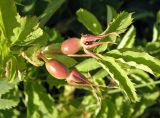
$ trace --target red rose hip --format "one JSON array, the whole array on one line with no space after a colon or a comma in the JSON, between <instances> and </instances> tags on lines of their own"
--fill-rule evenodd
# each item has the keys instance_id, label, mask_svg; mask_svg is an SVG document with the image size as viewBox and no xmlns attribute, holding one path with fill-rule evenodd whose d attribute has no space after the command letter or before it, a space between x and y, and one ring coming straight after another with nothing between
<instances>
[{"instance_id":1,"label":"red rose hip","mask_svg":"<svg viewBox=\"0 0 160 118\"><path fill-rule=\"evenodd\" d=\"M58 79L65 79L68 75L68 70L65 65L58 61L54 60L50 60L45 63L46 68L50 74L54 77Z\"/></svg>"},{"instance_id":2,"label":"red rose hip","mask_svg":"<svg viewBox=\"0 0 160 118\"><path fill-rule=\"evenodd\" d=\"M70 38L66 40L62 43L61 48L61 50L63 54L73 54L77 53L80 49L81 47L80 40L77 38Z\"/></svg>"}]
</instances>

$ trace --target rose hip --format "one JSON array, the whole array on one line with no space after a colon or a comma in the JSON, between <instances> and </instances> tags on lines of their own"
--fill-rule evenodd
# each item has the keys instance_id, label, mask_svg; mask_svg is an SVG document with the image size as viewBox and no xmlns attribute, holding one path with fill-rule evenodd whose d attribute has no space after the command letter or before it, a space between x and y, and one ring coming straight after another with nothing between
<instances>
[{"instance_id":1,"label":"rose hip","mask_svg":"<svg viewBox=\"0 0 160 118\"><path fill-rule=\"evenodd\" d=\"M81 48L80 40L77 38L70 38L66 40L62 43L61 48L61 50L63 54L74 54L78 52Z\"/></svg>"},{"instance_id":2,"label":"rose hip","mask_svg":"<svg viewBox=\"0 0 160 118\"><path fill-rule=\"evenodd\" d=\"M50 74L54 77L58 79L65 79L68 75L69 74L68 70L65 65L60 62L56 60L52 60L54 59L47 61L45 64L46 68Z\"/></svg>"}]
</instances>

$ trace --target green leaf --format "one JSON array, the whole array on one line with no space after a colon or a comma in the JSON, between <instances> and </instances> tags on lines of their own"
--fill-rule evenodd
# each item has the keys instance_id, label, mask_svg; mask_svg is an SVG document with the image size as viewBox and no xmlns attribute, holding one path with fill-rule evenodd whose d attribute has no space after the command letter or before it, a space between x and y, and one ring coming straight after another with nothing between
<instances>
[{"instance_id":1,"label":"green leaf","mask_svg":"<svg viewBox=\"0 0 160 118\"><path fill-rule=\"evenodd\" d=\"M46 0L48 1L48 5L46 9L44 11L39 17L40 22L41 26L44 26L51 17L60 7L65 1L66 0L57 0L59 1L55 0Z\"/></svg>"},{"instance_id":2,"label":"green leaf","mask_svg":"<svg viewBox=\"0 0 160 118\"><path fill-rule=\"evenodd\" d=\"M103 69L107 71L114 81L115 80L116 80L121 89L124 90L125 94L127 95L130 100L134 101L138 101L137 95L135 91L136 91L133 84L128 77L127 74L115 60L114 58L105 56L105 57L99 54L99 56L104 60L100 60L99 63L102 67Z\"/></svg>"},{"instance_id":3,"label":"green leaf","mask_svg":"<svg viewBox=\"0 0 160 118\"><path fill-rule=\"evenodd\" d=\"M43 31L42 30L39 26L38 21L36 17L20 17L18 14L17 17L16 17L19 24L19 26L13 29L14 34L11 38L12 45L18 45L22 46L24 45L28 45L35 41L35 40L39 38L43 35Z\"/></svg>"},{"instance_id":4,"label":"green leaf","mask_svg":"<svg viewBox=\"0 0 160 118\"><path fill-rule=\"evenodd\" d=\"M16 7L14 1L15 0L0 0L0 27L1 27L4 29L4 33L7 38L9 39L13 34L13 30L18 24L16 20L16 13L17 15Z\"/></svg>"},{"instance_id":5,"label":"green leaf","mask_svg":"<svg viewBox=\"0 0 160 118\"><path fill-rule=\"evenodd\" d=\"M94 58L89 58L91 59L87 59L77 65L76 66L77 69L82 72L87 72L93 70L94 70L100 67L100 66Z\"/></svg>"},{"instance_id":6,"label":"green leaf","mask_svg":"<svg viewBox=\"0 0 160 118\"><path fill-rule=\"evenodd\" d=\"M9 57L11 58L7 61L6 68L6 79L10 81L14 81L18 76L20 73L18 70L18 66L17 68L18 63L16 59L16 57L12 56L14 57Z\"/></svg>"},{"instance_id":7,"label":"green leaf","mask_svg":"<svg viewBox=\"0 0 160 118\"><path fill-rule=\"evenodd\" d=\"M13 0L1 0L0 3L0 61L1 59L0 64L0 78L4 78L5 74L4 76L6 70L5 69L7 61L10 59L10 48L9 50L10 43L9 39L13 33L13 28L17 26L17 22L15 17L16 15L16 8Z\"/></svg>"},{"instance_id":8,"label":"green leaf","mask_svg":"<svg viewBox=\"0 0 160 118\"><path fill-rule=\"evenodd\" d=\"M80 8L76 13L78 17L79 22L80 22L90 31L94 34L99 34L103 31L102 28L102 27L98 20L93 14L88 11L84 9Z\"/></svg>"},{"instance_id":9,"label":"green leaf","mask_svg":"<svg viewBox=\"0 0 160 118\"><path fill-rule=\"evenodd\" d=\"M12 99L0 99L0 109L5 110L5 109L9 109L18 105L18 102Z\"/></svg>"},{"instance_id":10,"label":"green leaf","mask_svg":"<svg viewBox=\"0 0 160 118\"><path fill-rule=\"evenodd\" d=\"M159 26L160 22L160 9L157 13L157 18L156 22L153 27L153 31L152 42L155 42L160 40L160 24Z\"/></svg>"},{"instance_id":11,"label":"green leaf","mask_svg":"<svg viewBox=\"0 0 160 118\"><path fill-rule=\"evenodd\" d=\"M1 72L0 77L3 77L4 76L5 68L4 70L7 61L9 60L10 56L10 51L8 43L6 38L4 34L5 33L2 27L0 27L0 61L1 59L0 64L0 74Z\"/></svg>"},{"instance_id":12,"label":"green leaf","mask_svg":"<svg viewBox=\"0 0 160 118\"><path fill-rule=\"evenodd\" d=\"M107 9L107 24L109 24L117 15L117 13L115 9L111 6L110 5L106 5Z\"/></svg>"},{"instance_id":13,"label":"green leaf","mask_svg":"<svg viewBox=\"0 0 160 118\"><path fill-rule=\"evenodd\" d=\"M133 46L135 39L136 34L134 26L131 26L130 28L126 33L119 44L117 48L119 49L122 48L129 48L133 47Z\"/></svg>"},{"instance_id":14,"label":"green leaf","mask_svg":"<svg viewBox=\"0 0 160 118\"><path fill-rule=\"evenodd\" d=\"M60 31L59 33L56 29L52 28L52 29L45 27L44 31L47 33L49 38L48 38L50 42L59 43L60 43L65 39L61 36Z\"/></svg>"},{"instance_id":15,"label":"green leaf","mask_svg":"<svg viewBox=\"0 0 160 118\"><path fill-rule=\"evenodd\" d=\"M2 110L6 109L9 109L13 107L17 106L20 100L19 91L18 90L18 86L15 86L14 89L13 89L6 93L1 96L0 101L0 109L4 109ZM17 84L17 82L13 83L11 84Z\"/></svg>"},{"instance_id":16,"label":"green leaf","mask_svg":"<svg viewBox=\"0 0 160 118\"><path fill-rule=\"evenodd\" d=\"M109 74L103 69L100 69L99 71L95 73L93 77L96 78L103 78Z\"/></svg>"},{"instance_id":17,"label":"green leaf","mask_svg":"<svg viewBox=\"0 0 160 118\"><path fill-rule=\"evenodd\" d=\"M21 6L22 8L21 8L21 12L23 12L23 14L32 16L32 15L36 15L34 14L36 10L36 2L37 2L37 0L25 1L25 2L22 2L23 0L16 0L16 4ZM41 11L40 9L39 11ZM18 2L18 3L17 2ZM23 9L22 9L23 8Z\"/></svg>"},{"instance_id":18,"label":"green leaf","mask_svg":"<svg viewBox=\"0 0 160 118\"><path fill-rule=\"evenodd\" d=\"M111 21L113 22L110 22L107 28L104 32L109 33L113 32L117 32L122 33L126 31L127 27L131 25L133 19L132 17L132 13L122 12L119 14L118 14L116 18ZM108 48L108 44L106 44L99 46L96 50L96 52L103 52ZM116 35L112 35L110 36L100 40L101 41L103 42L106 41L110 40L115 41L117 36Z\"/></svg>"},{"instance_id":19,"label":"green leaf","mask_svg":"<svg viewBox=\"0 0 160 118\"><path fill-rule=\"evenodd\" d=\"M152 42L156 42L158 39L158 34L159 36L158 31L158 26L155 24L153 27L153 31Z\"/></svg>"},{"instance_id":20,"label":"green leaf","mask_svg":"<svg viewBox=\"0 0 160 118\"><path fill-rule=\"evenodd\" d=\"M136 79L137 79L137 82L138 80L141 84L146 83L153 83L154 82L152 78L150 78L148 74L145 72L141 70L137 69L131 69L129 73L130 76ZM146 85L151 89L154 89L152 88L156 86L154 85Z\"/></svg>"},{"instance_id":21,"label":"green leaf","mask_svg":"<svg viewBox=\"0 0 160 118\"><path fill-rule=\"evenodd\" d=\"M120 118L116 110L116 107L114 103L110 100L106 100L108 109L108 113L107 111L108 115L107 114L108 117L106 118Z\"/></svg>"},{"instance_id":22,"label":"green leaf","mask_svg":"<svg viewBox=\"0 0 160 118\"><path fill-rule=\"evenodd\" d=\"M160 52L160 42L151 42L147 43L147 44L145 48L146 51L152 55L159 54Z\"/></svg>"},{"instance_id":23,"label":"green leaf","mask_svg":"<svg viewBox=\"0 0 160 118\"><path fill-rule=\"evenodd\" d=\"M95 73L92 77L94 81L95 81L100 85L105 85L105 83L103 79L103 78L107 76L109 74L103 69L101 69Z\"/></svg>"},{"instance_id":24,"label":"green leaf","mask_svg":"<svg viewBox=\"0 0 160 118\"><path fill-rule=\"evenodd\" d=\"M129 49L125 48L127 49L123 48L125 49L113 50L105 54L108 56L110 56L115 58L118 59L124 63L125 63L136 68L140 69L155 75L158 74L160 74L160 60L156 59L155 57L151 56L148 54L144 52L136 50L137 49Z\"/></svg>"},{"instance_id":25,"label":"green leaf","mask_svg":"<svg viewBox=\"0 0 160 118\"><path fill-rule=\"evenodd\" d=\"M85 112L83 111L90 113L88 114L93 114L91 115L96 117L97 113L97 111L98 111L102 108L98 107L97 106L97 102L93 95L87 95L89 96L84 96L84 98L82 102L81 101L82 106L86 106L84 107L82 107L82 112Z\"/></svg>"},{"instance_id":26,"label":"green leaf","mask_svg":"<svg viewBox=\"0 0 160 118\"><path fill-rule=\"evenodd\" d=\"M111 99L114 101L115 101L115 104L117 108L116 108L118 112L121 112L123 110L122 107L124 103L122 103L127 101L128 102L127 100L124 100L124 97L119 95L120 94L112 94L115 96ZM115 100L113 100L113 99L114 99Z\"/></svg>"},{"instance_id":27,"label":"green leaf","mask_svg":"<svg viewBox=\"0 0 160 118\"><path fill-rule=\"evenodd\" d=\"M124 118L130 118L134 110L128 101L124 101L122 105L120 113L121 112L122 113L121 117Z\"/></svg>"},{"instance_id":28,"label":"green leaf","mask_svg":"<svg viewBox=\"0 0 160 118\"><path fill-rule=\"evenodd\" d=\"M53 55L53 53L57 54L61 54L62 53L61 50L61 43L53 43L49 45L41 48L41 52L45 55L47 56L48 55Z\"/></svg>"},{"instance_id":29,"label":"green leaf","mask_svg":"<svg viewBox=\"0 0 160 118\"><path fill-rule=\"evenodd\" d=\"M0 96L8 92L15 87L15 84L12 83L7 81L8 80L0 80Z\"/></svg>"},{"instance_id":30,"label":"green leaf","mask_svg":"<svg viewBox=\"0 0 160 118\"><path fill-rule=\"evenodd\" d=\"M45 90L41 84L37 82L38 83L31 83L29 82L25 84L25 104L27 107L27 118L41 117L48 118L54 116L54 114L56 111L56 109L53 98L48 94L47 94Z\"/></svg>"},{"instance_id":31,"label":"green leaf","mask_svg":"<svg viewBox=\"0 0 160 118\"><path fill-rule=\"evenodd\" d=\"M128 26L130 26L133 20L132 15L132 13L125 12L121 12L120 15L119 13L115 19L113 19L112 23L111 21L106 30L106 32L110 33L108 32L125 32Z\"/></svg>"}]
</instances>

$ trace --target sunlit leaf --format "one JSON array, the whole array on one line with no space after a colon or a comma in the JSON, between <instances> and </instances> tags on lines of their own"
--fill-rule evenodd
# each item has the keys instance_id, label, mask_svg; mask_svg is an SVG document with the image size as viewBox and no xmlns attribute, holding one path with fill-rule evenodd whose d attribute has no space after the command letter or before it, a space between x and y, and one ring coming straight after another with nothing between
<instances>
[{"instance_id":1,"label":"sunlit leaf","mask_svg":"<svg viewBox=\"0 0 160 118\"><path fill-rule=\"evenodd\" d=\"M16 18L19 24L19 26L17 26L17 27L13 29L14 34L11 38L12 45L16 45L14 44L22 46L24 45L28 45L35 41L35 40L43 35L43 31L42 30L39 26L38 21L36 17L20 17L18 14ZM43 40L45 40L44 38Z\"/></svg>"},{"instance_id":2,"label":"sunlit leaf","mask_svg":"<svg viewBox=\"0 0 160 118\"><path fill-rule=\"evenodd\" d=\"M141 70L137 69L132 69L131 71L130 69L129 75L134 78L138 80L136 81L139 81L141 84L146 83L153 83L154 82L152 78L150 77L149 76L147 73ZM148 88L152 89L156 86L154 85L149 85L146 87L150 87Z\"/></svg>"},{"instance_id":3,"label":"sunlit leaf","mask_svg":"<svg viewBox=\"0 0 160 118\"><path fill-rule=\"evenodd\" d=\"M93 70L94 70L100 67L100 66L95 59L91 58L89 59L87 59L83 61L77 65L76 66L77 69L82 72L87 72Z\"/></svg>"},{"instance_id":4,"label":"sunlit leaf","mask_svg":"<svg viewBox=\"0 0 160 118\"><path fill-rule=\"evenodd\" d=\"M133 19L132 17L132 13L122 12L119 14L118 14L116 18L111 21L113 22L110 22L106 30L104 31L107 33L115 32L122 33L126 31L127 27L131 25ZM108 44L104 44L100 46L96 49L96 52L102 52L106 50L108 46ZM106 38L100 40L102 41L106 41L110 40L115 41L117 36L116 35L112 35Z\"/></svg>"},{"instance_id":5,"label":"sunlit leaf","mask_svg":"<svg viewBox=\"0 0 160 118\"><path fill-rule=\"evenodd\" d=\"M156 42L154 41L158 40L158 26L156 25L153 26L153 31L152 42Z\"/></svg>"},{"instance_id":6,"label":"sunlit leaf","mask_svg":"<svg viewBox=\"0 0 160 118\"><path fill-rule=\"evenodd\" d=\"M4 32L5 36L9 39L13 34L13 30L18 24L16 20L16 13L17 15L16 7L14 1L15 0L1 0L0 3L0 27L1 27L3 28L5 33Z\"/></svg>"},{"instance_id":7,"label":"sunlit leaf","mask_svg":"<svg viewBox=\"0 0 160 118\"><path fill-rule=\"evenodd\" d=\"M160 22L160 9L157 13L157 18L155 23L153 27L153 31L152 42L155 42L160 40L160 24L159 26Z\"/></svg>"},{"instance_id":8,"label":"sunlit leaf","mask_svg":"<svg viewBox=\"0 0 160 118\"><path fill-rule=\"evenodd\" d=\"M0 25L0 61L1 59L0 63L1 67L0 65L0 72L1 72L4 70L4 66L6 62L7 62L10 57L10 53L9 44L8 37L7 37L5 32L5 28ZM1 75L2 77L2 74Z\"/></svg>"},{"instance_id":9,"label":"sunlit leaf","mask_svg":"<svg viewBox=\"0 0 160 118\"><path fill-rule=\"evenodd\" d=\"M156 75L156 74L160 73L159 71L160 69L160 61L154 57L144 52L136 50L137 49L131 49L123 48L125 49L113 50L111 51L106 54L107 55L113 57L117 59L121 59L119 60L122 61L122 62L134 67Z\"/></svg>"},{"instance_id":10,"label":"sunlit leaf","mask_svg":"<svg viewBox=\"0 0 160 118\"><path fill-rule=\"evenodd\" d=\"M128 77L126 72L122 69L120 65L117 63L116 62L114 58L105 56L105 57L101 55L98 55L104 60L100 60L99 63L102 67L103 69L107 71L114 81L115 79L122 90L123 90L130 100L135 101L137 101L138 100L137 95L135 91L136 91L133 84Z\"/></svg>"},{"instance_id":11,"label":"sunlit leaf","mask_svg":"<svg viewBox=\"0 0 160 118\"><path fill-rule=\"evenodd\" d=\"M13 100L14 99L0 99L0 109L4 109L3 110L12 108L13 107L17 106L18 102Z\"/></svg>"},{"instance_id":12,"label":"sunlit leaf","mask_svg":"<svg viewBox=\"0 0 160 118\"><path fill-rule=\"evenodd\" d=\"M0 80L0 95L4 94L8 92L15 87L15 85L11 83L6 80Z\"/></svg>"},{"instance_id":13,"label":"sunlit leaf","mask_svg":"<svg viewBox=\"0 0 160 118\"><path fill-rule=\"evenodd\" d=\"M122 48L129 48L133 47L133 46L135 39L136 34L134 26L131 26L130 28L126 33L119 44L117 48L119 49Z\"/></svg>"}]
</instances>

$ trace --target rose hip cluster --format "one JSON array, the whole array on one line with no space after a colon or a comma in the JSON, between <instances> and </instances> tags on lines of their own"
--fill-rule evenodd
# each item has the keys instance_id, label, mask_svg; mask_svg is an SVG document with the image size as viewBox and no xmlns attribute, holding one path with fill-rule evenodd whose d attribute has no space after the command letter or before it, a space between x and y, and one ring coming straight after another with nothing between
<instances>
[{"instance_id":1,"label":"rose hip cluster","mask_svg":"<svg viewBox=\"0 0 160 118\"><path fill-rule=\"evenodd\" d=\"M83 56L88 56L92 57L96 59L100 59L94 53L90 51L90 49L95 47L99 45L110 43L115 44L114 42L97 42L98 40L107 37L105 36L114 35L119 35L115 32L112 33L96 35L84 34L86 35L81 35L81 39L74 37L75 38L70 38L64 41L61 45L61 50L62 54L64 54L70 56L78 56L76 57ZM77 69L73 69L72 71L69 71L67 67L62 63L57 60L52 59L50 60L44 59L43 55L41 55L41 57L45 62L46 69L47 69L50 74L54 77L58 79L66 79L67 83L71 85L75 85L88 86L94 87L98 86L94 84L88 80L87 79L85 76L80 73ZM83 49L85 53L86 54L75 54L81 50L82 49Z\"/></svg>"},{"instance_id":2,"label":"rose hip cluster","mask_svg":"<svg viewBox=\"0 0 160 118\"><path fill-rule=\"evenodd\" d=\"M88 80L87 80L85 76L83 76L77 69L73 69L70 73L69 71L65 65L60 62L56 60L52 60L54 59L46 61L45 65L48 72L54 77L58 79L66 79L67 83L71 85L75 85L90 86L96 86Z\"/></svg>"}]
</instances>

